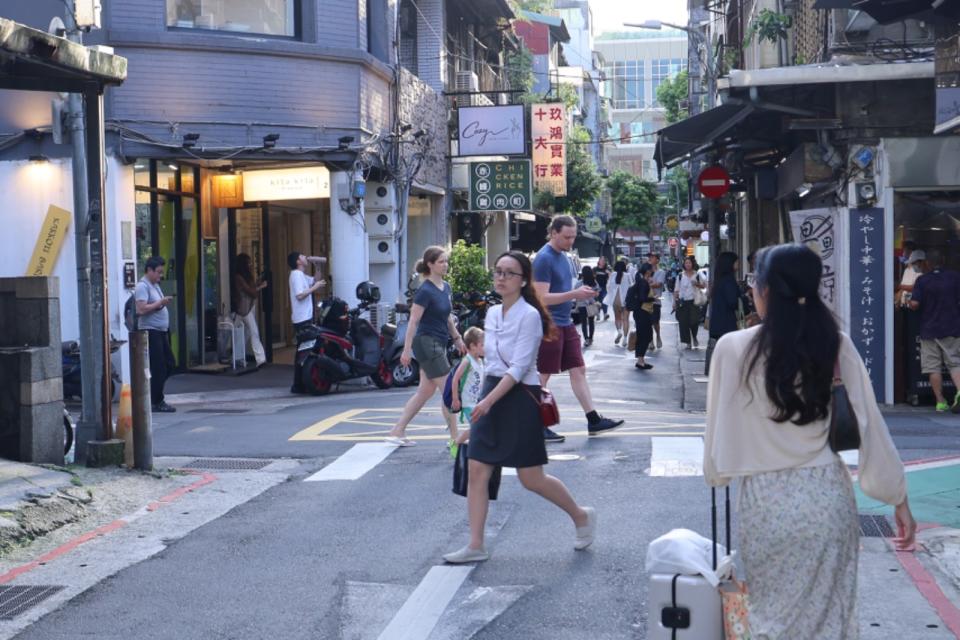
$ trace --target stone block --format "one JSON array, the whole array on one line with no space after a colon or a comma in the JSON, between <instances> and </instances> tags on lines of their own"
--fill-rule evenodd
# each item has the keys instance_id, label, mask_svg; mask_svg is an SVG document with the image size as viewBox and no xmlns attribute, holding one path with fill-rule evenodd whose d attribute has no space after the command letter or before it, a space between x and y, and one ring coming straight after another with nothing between
<instances>
[{"instance_id":1,"label":"stone block","mask_svg":"<svg viewBox=\"0 0 960 640\"><path fill-rule=\"evenodd\" d=\"M24 350L25 355L21 356L20 365L20 382L33 382L47 380L54 378L62 378L63 365L60 345L58 344L47 347L34 347Z\"/></svg>"},{"instance_id":2,"label":"stone block","mask_svg":"<svg viewBox=\"0 0 960 640\"><path fill-rule=\"evenodd\" d=\"M64 451L63 402L58 402L21 406L20 410L19 441L19 461L26 462L62 465L64 461Z\"/></svg>"},{"instance_id":3,"label":"stone block","mask_svg":"<svg viewBox=\"0 0 960 640\"><path fill-rule=\"evenodd\" d=\"M20 401L22 405L30 405L45 404L63 400L63 389L62 378L57 377L44 380L32 381L22 381L20 385Z\"/></svg>"},{"instance_id":4,"label":"stone block","mask_svg":"<svg viewBox=\"0 0 960 640\"><path fill-rule=\"evenodd\" d=\"M120 466L123 464L124 444L124 440L114 439L102 441L89 441L87 444L87 459L86 463L88 467L97 467Z\"/></svg>"},{"instance_id":5,"label":"stone block","mask_svg":"<svg viewBox=\"0 0 960 640\"><path fill-rule=\"evenodd\" d=\"M18 298L23 299L59 299L60 293L59 278L55 277L21 277L13 279L15 282L15 293Z\"/></svg>"},{"instance_id":6,"label":"stone block","mask_svg":"<svg viewBox=\"0 0 960 640\"><path fill-rule=\"evenodd\" d=\"M12 346L49 346L55 343L59 345L60 339L60 317L58 301L48 299L35 298L31 299L17 299L15 305L13 335L6 340L6 344Z\"/></svg>"}]
</instances>

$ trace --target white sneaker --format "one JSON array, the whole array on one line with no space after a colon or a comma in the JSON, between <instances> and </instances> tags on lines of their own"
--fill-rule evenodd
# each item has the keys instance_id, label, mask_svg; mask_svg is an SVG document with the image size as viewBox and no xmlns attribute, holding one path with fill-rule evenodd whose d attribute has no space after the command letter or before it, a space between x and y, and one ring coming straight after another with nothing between
<instances>
[{"instance_id":1,"label":"white sneaker","mask_svg":"<svg viewBox=\"0 0 960 640\"><path fill-rule=\"evenodd\" d=\"M595 537L597 520L596 516L595 509L591 507L584 507L584 510L587 514L587 524L581 527L576 527L576 533L575 550L583 550L591 545Z\"/></svg>"},{"instance_id":2,"label":"white sneaker","mask_svg":"<svg viewBox=\"0 0 960 640\"><path fill-rule=\"evenodd\" d=\"M485 561L489 559L489 554L483 549L476 550L472 549L468 545L457 551L449 553L443 556L445 562L452 564L460 564Z\"/></svg>"}]
</instances>

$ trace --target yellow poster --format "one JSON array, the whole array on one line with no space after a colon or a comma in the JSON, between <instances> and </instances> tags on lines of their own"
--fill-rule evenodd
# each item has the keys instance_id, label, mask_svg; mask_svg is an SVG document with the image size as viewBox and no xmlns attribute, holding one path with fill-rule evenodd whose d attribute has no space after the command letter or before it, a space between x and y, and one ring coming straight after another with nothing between
<instances>
[{"instance_id":1,"label":"yellow poster","mask_svg":"<svg viewBox=\"0 0 960 640\"><path fill-rule=\"evenodd\" d=\"M50 205L38 237L37 242L26 272L26 276L48 276L52 275L56 261L65 238L70 223L71 213L54 205Z\"/></svg>"}]
</instances>

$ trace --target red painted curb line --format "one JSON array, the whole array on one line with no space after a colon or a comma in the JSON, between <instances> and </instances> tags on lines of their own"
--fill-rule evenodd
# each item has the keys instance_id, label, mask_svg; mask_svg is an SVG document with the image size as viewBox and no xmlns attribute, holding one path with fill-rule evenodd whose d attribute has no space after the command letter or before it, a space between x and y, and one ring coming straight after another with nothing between
<instances>
[{"instance_id":1,"label":"red painted curb line","mask_svg":"<svg viewBox=\"0 0 960 640\"><path fill-rule=\"evenodd\" d=\"M30 571L73 550L83 544L97 538L127 526L129 522L124 519L119 519L73 539L54 549L36 560L17 567L0 576L0 584L5 584ZM218 478L214 475L206 472L199 480L162 497L147 506L147 510L152 512L162 506L173 502L186 494L213 482Z\"/></svg>"},{"instance_id":2,"label":"red painted curb line","mask_svg":"<svg viewBox=\"0 0 960 640\"><path fill-rule=\"evenodd\" d=\"M913 553L909 552L895 551L895 555L919 591L933 607L942 620L955 637L960 638L960 612L946 596L937 584L935 580L923 566Z\"/></svg>"}]
</instances>

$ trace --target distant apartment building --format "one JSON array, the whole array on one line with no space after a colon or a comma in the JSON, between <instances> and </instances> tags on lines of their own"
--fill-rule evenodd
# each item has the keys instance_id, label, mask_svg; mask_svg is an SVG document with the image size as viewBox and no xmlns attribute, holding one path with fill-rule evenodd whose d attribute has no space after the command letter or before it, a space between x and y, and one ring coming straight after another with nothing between
<instances>
[{"instance_id":1,"label":"distant apartment building","mask_svg":"<svg viewBox=\"0 0 960 640\"><path fill-rule=\"evenodd\" d=\"M658 104L656 96L657 88L663 81L674 76L687 67L687 35L679 30L622 32L599 35L593 47L603 56L605 67L604 97L608 100L611 122L607 137L614 142L605 150L607 167L611 171L624 170L651 181L657 181L656 165L654 161L655 133L667 124L664 109Z\"/></svg>"}]
</instances>

